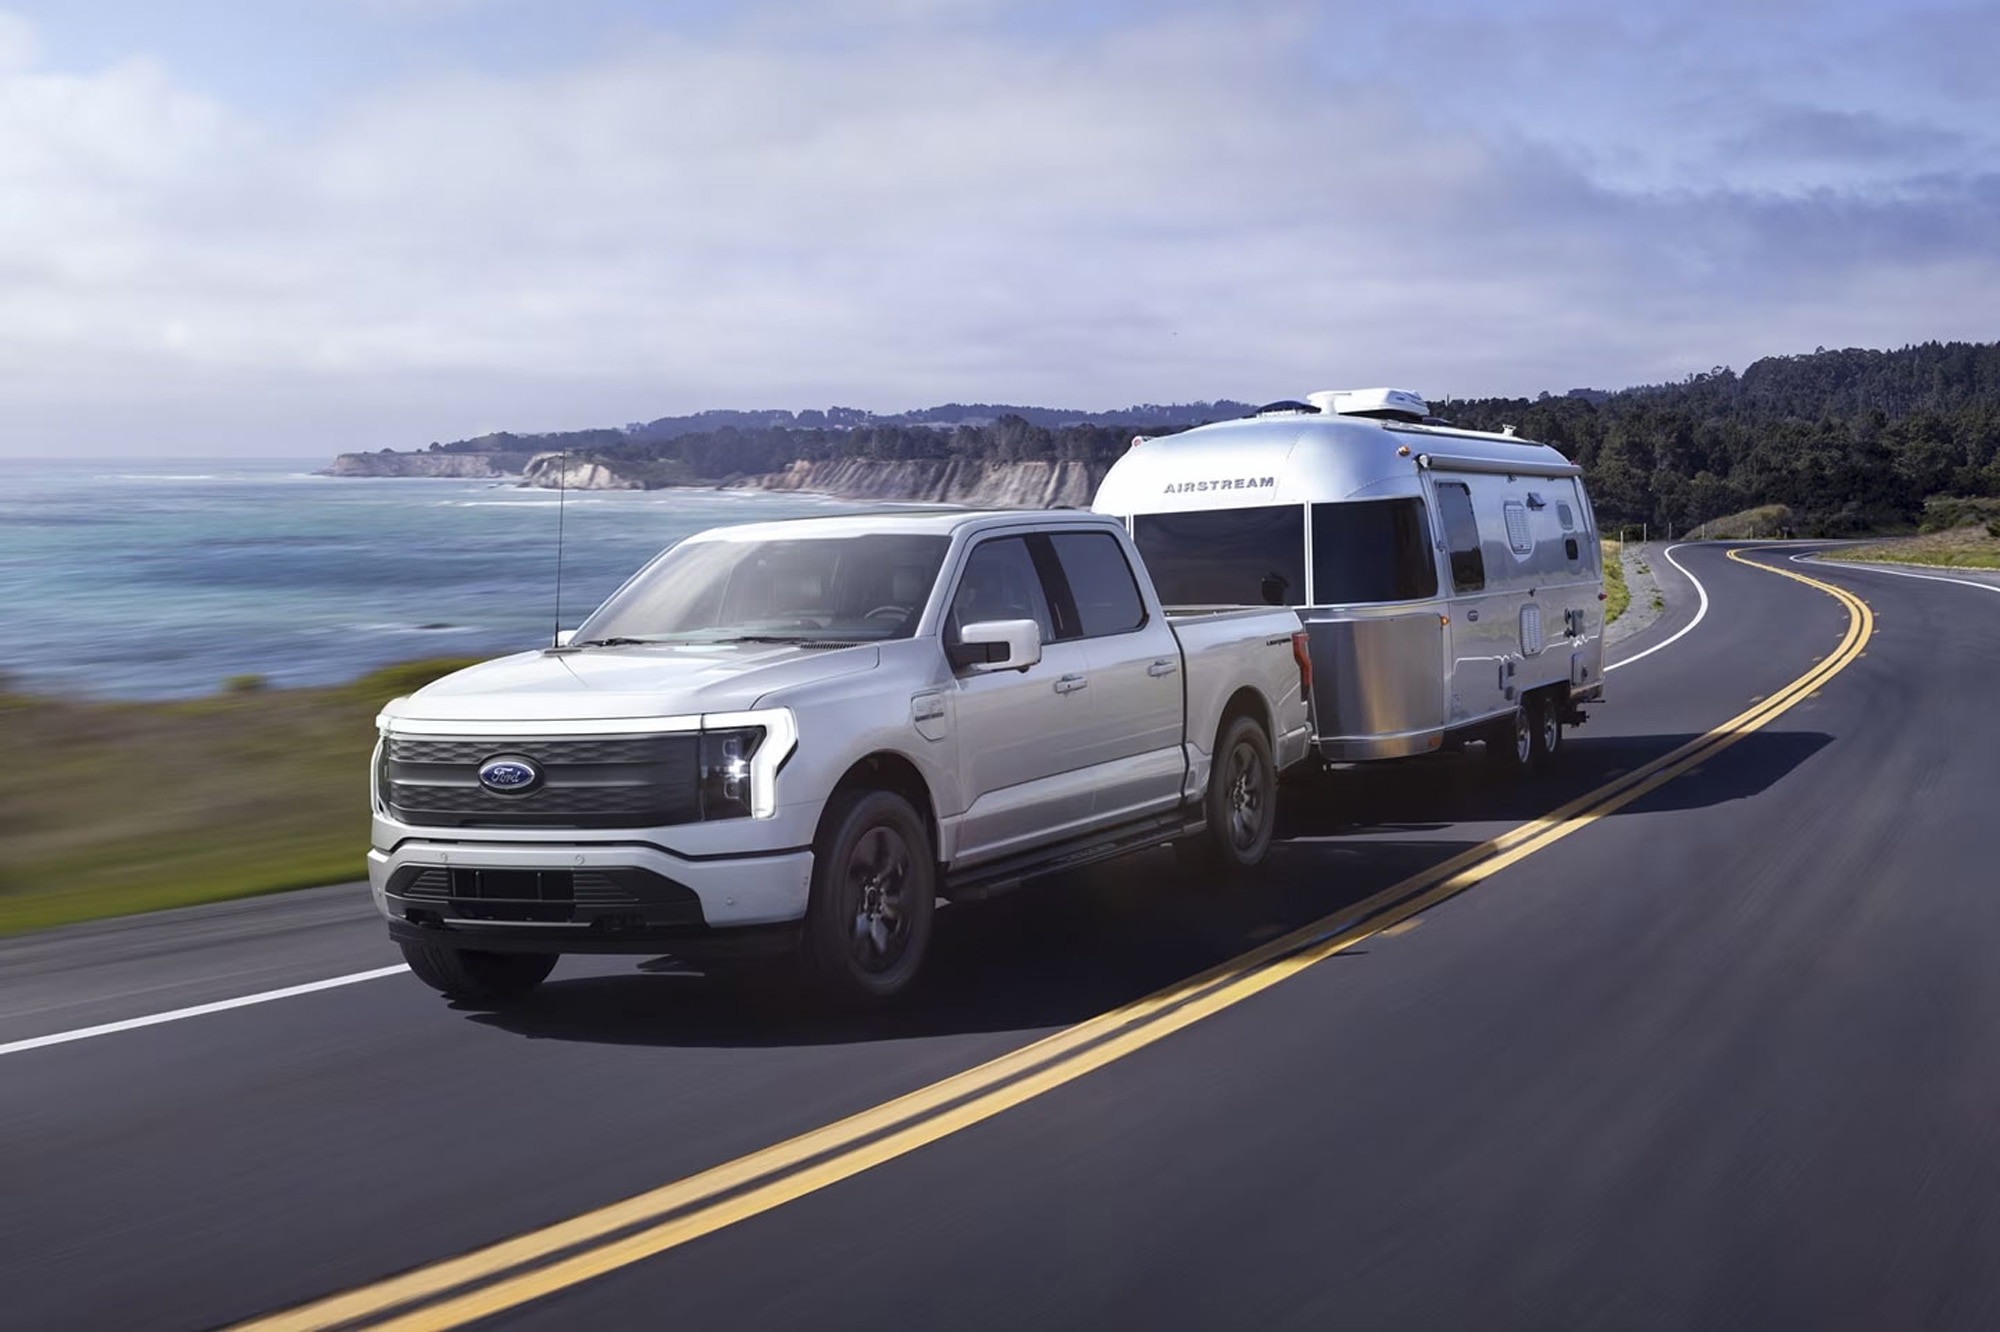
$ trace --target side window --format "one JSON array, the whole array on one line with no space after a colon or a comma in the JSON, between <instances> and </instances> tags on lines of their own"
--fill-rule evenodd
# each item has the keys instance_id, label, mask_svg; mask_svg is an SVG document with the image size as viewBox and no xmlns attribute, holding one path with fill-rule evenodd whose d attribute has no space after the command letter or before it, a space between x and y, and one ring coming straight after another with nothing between
<instances>
[{"instance_id":1,"label":"side window","mask_svg":"<svg viewBox=\"0 0 2000 1332\"><path fill-rule=\"evenodd\" d=\"M1035 619L1045 642L1053 639L1051 616L1037 569L1024 537L1004 537L979 543L968 557L952 602L946 629L947 642L956 643L962 625L992 620Z\"/></svg>"},{"instance_id":2,"label":"side window","mask_svg":"<svg viewBox=\"0 0 2000 1332\"><path fill-rule=\"evenodd\" d=\"M1048 537L1068 588L1082 636L1093 637L1125 633L1139 628L1146 620L1142 597L1116 537L1104 532L1053 533Z\"/></svg>"},{"instance_id":3,"label":"side window","mask_svg":"<svg viewBox=\"0 0 2000 1332\"><path fill-rule=\"evenodd\" d=\"M1509 500L1502 506L1510 550L1517 554L1529 554L1533 552L1534 543L1530 528L1527 508L1521 501Z\"/></svg>"},{"instance_id":4,"label":"side window","mask_svg":"<svg viewBox=\"0 0 2000 1332\"><path fill-rule=\"evenodd\" d=\"M1479 531L1468 488L1464 483L1440 482L1435 489L1444 536L1449 553L1454 590L1458 592L1482 591L1485 582L1483 556Z\"/></svg>"}]
</instances>

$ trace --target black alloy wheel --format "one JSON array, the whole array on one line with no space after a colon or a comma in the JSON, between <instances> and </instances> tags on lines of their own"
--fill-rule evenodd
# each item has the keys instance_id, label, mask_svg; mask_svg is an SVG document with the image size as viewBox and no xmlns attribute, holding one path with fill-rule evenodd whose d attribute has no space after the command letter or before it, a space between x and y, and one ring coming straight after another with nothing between
<instances>
[{"instance_id":1,"label":"black alloy wheel","mask_svg":"<svg viewBox=\"0 0 2000 1332\"><path fill-rule=\"evenodd\" d=\"M1205 798L1205 829L1199 840L1175 844L1177 852L1195 870L1234 879L1257 867L1267 856L1276 828L1278 782L1269 739L1256 719L1238 716L1226 722L1217 742Z\"/></svg>"},{"instance_id":2,"label":"black alloy wheel","mask_svg":"<svg viewBox=\"0 0 2000 1332\"><path fill-rule=\"evenodd\" d=\"M883 1001L904 991L916 980L929 944L935 907L936 865L926 824L905 798L893 792L873 791L844 796L828 811L816 847L805 943L813 971L822 986L840 998Z\"/></svg>"}]
</instances>

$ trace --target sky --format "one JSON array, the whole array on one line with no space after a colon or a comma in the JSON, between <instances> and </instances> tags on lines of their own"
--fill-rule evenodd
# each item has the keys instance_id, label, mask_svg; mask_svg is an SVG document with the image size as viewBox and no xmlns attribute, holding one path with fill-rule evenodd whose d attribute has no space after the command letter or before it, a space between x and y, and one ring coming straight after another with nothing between
<instances>
[{"instance_id":1,"label":"sky","mask_svg":"<svg viewBox=\"0 0 2000 1332\"><path fill-rule=\"evenodd\" d=\"M1345 3L926 0L276 0L260 5L213 0L0 0L0 454L212 456L406 448L483 433L614 425L707 408L856 406L887 412L957 400L1097 408L1226 397L1261 402L1330 387L1394 384L1441 398L1639 384L1816 348L2000 337L2000 5L1572 0Z\"/></svg>"}]
</instances>

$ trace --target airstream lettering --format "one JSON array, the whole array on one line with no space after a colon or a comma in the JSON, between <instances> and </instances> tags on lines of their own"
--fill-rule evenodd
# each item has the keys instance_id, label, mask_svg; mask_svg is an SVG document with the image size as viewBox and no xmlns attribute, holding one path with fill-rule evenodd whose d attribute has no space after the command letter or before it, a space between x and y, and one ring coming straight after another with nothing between
<instances>
[{"instance_id":1,"label":"airstream lettering","mask_svg":"<svg viewBox=\"0 0 2000 1332\"><path fill-rule=\"evenodd\" d=\"M1167 605L1181 606L1265 604L1297 607L1310 639L1316 748L1326 760L1348 762L1407 757L1476 740L1508 767L1539 762L1559 750L1564 728L1584 721L1583 704L1603 698L1602 572L1594 520L1578 469L1553 448L1514 435L1462 430L1436 420L1420 397L1405 390L1328 391L1269 406L1251 417L1136 442L1102 482L1094 508L1125 519Z\"/></svg>"},{"instance_id":2,"label":"airstream lettering","mask_svg":"<svg viewBox=\"0 0 2000 1332\"><path fill-rule=\"evenodd\" d=\"M1165 494L1199 493L1213 490L1250 489L1275 487L1277 478L1270 476L1258 477L1238 477L1196 481L1170 482L1164 488Z\"/></svg>"}]
</instances>

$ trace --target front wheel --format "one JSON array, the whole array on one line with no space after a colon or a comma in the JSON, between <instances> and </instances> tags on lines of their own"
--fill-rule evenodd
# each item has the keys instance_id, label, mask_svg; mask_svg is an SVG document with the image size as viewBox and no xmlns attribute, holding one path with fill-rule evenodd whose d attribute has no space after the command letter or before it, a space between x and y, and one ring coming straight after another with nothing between
<instances>
[{"instance_id":1,"label":"front wheel","mask_svg":"<svg viewBox=\"0 0 2000 1332\"><path fill-rule=\"evenodd\" d=\"M404 942L399 946L414 976L453 1000L480 1007L495 1007L526 995L548 977L558 961L558 955L534 953L497 953L458 949L417 942Z\"/></svg>"},{"instance_id":2,"label":"front wheel","mask_svg":"<svg viewBox=\"0 0 2000 1332\"><path fill-rule=\"evenodd\" d=\"M1528 703L1524 699L1509 716L1494 724L1485 737L1486 757L1503 771L1510 773L1524 772L1535 759L1537 750L1535 718L1531 717Z\"/></svg>"},{"instance_id":3,"label":"front wheel","mask_svg":"<svg viewBox=\"0 0 2000 1332\"><path fill-rule=\"evenodd\" d=\"M1562 707L1554 693L1545 693L1535 697L1532 712L1533 750L1532 761L1538 765L1552 762L1561 749L1563 742Z\"/></svg>"},{"instance_id":4,"label":"front wheel","mask_svg":"<svg viewBox=\"0 0 2000 1332\"><path fill-rule=\"evenodd\" d=\"M1268 738L1256 720L1237 716L1224 727L1216 748L1204 802L1205 829L1199 841L1177 844L1177 849L1199 870L1236 878L1264 861L1275 833L1277 806L1277 776Z\"/></svg>"},{"instance_id":5,"label":"front wheel","mask_svg":"<svg viewBox=\"0 0 2000 1332\"><path fill-rule=\"evenodd\" d=\"M884 1001L908 989L919 973L931 936L936 894L936 864L926 824L906 799L892 792L874 791L845 796L827 812L816 846L804 944L815 979L839 1000Z\"/></svg>"}]
</instances>

